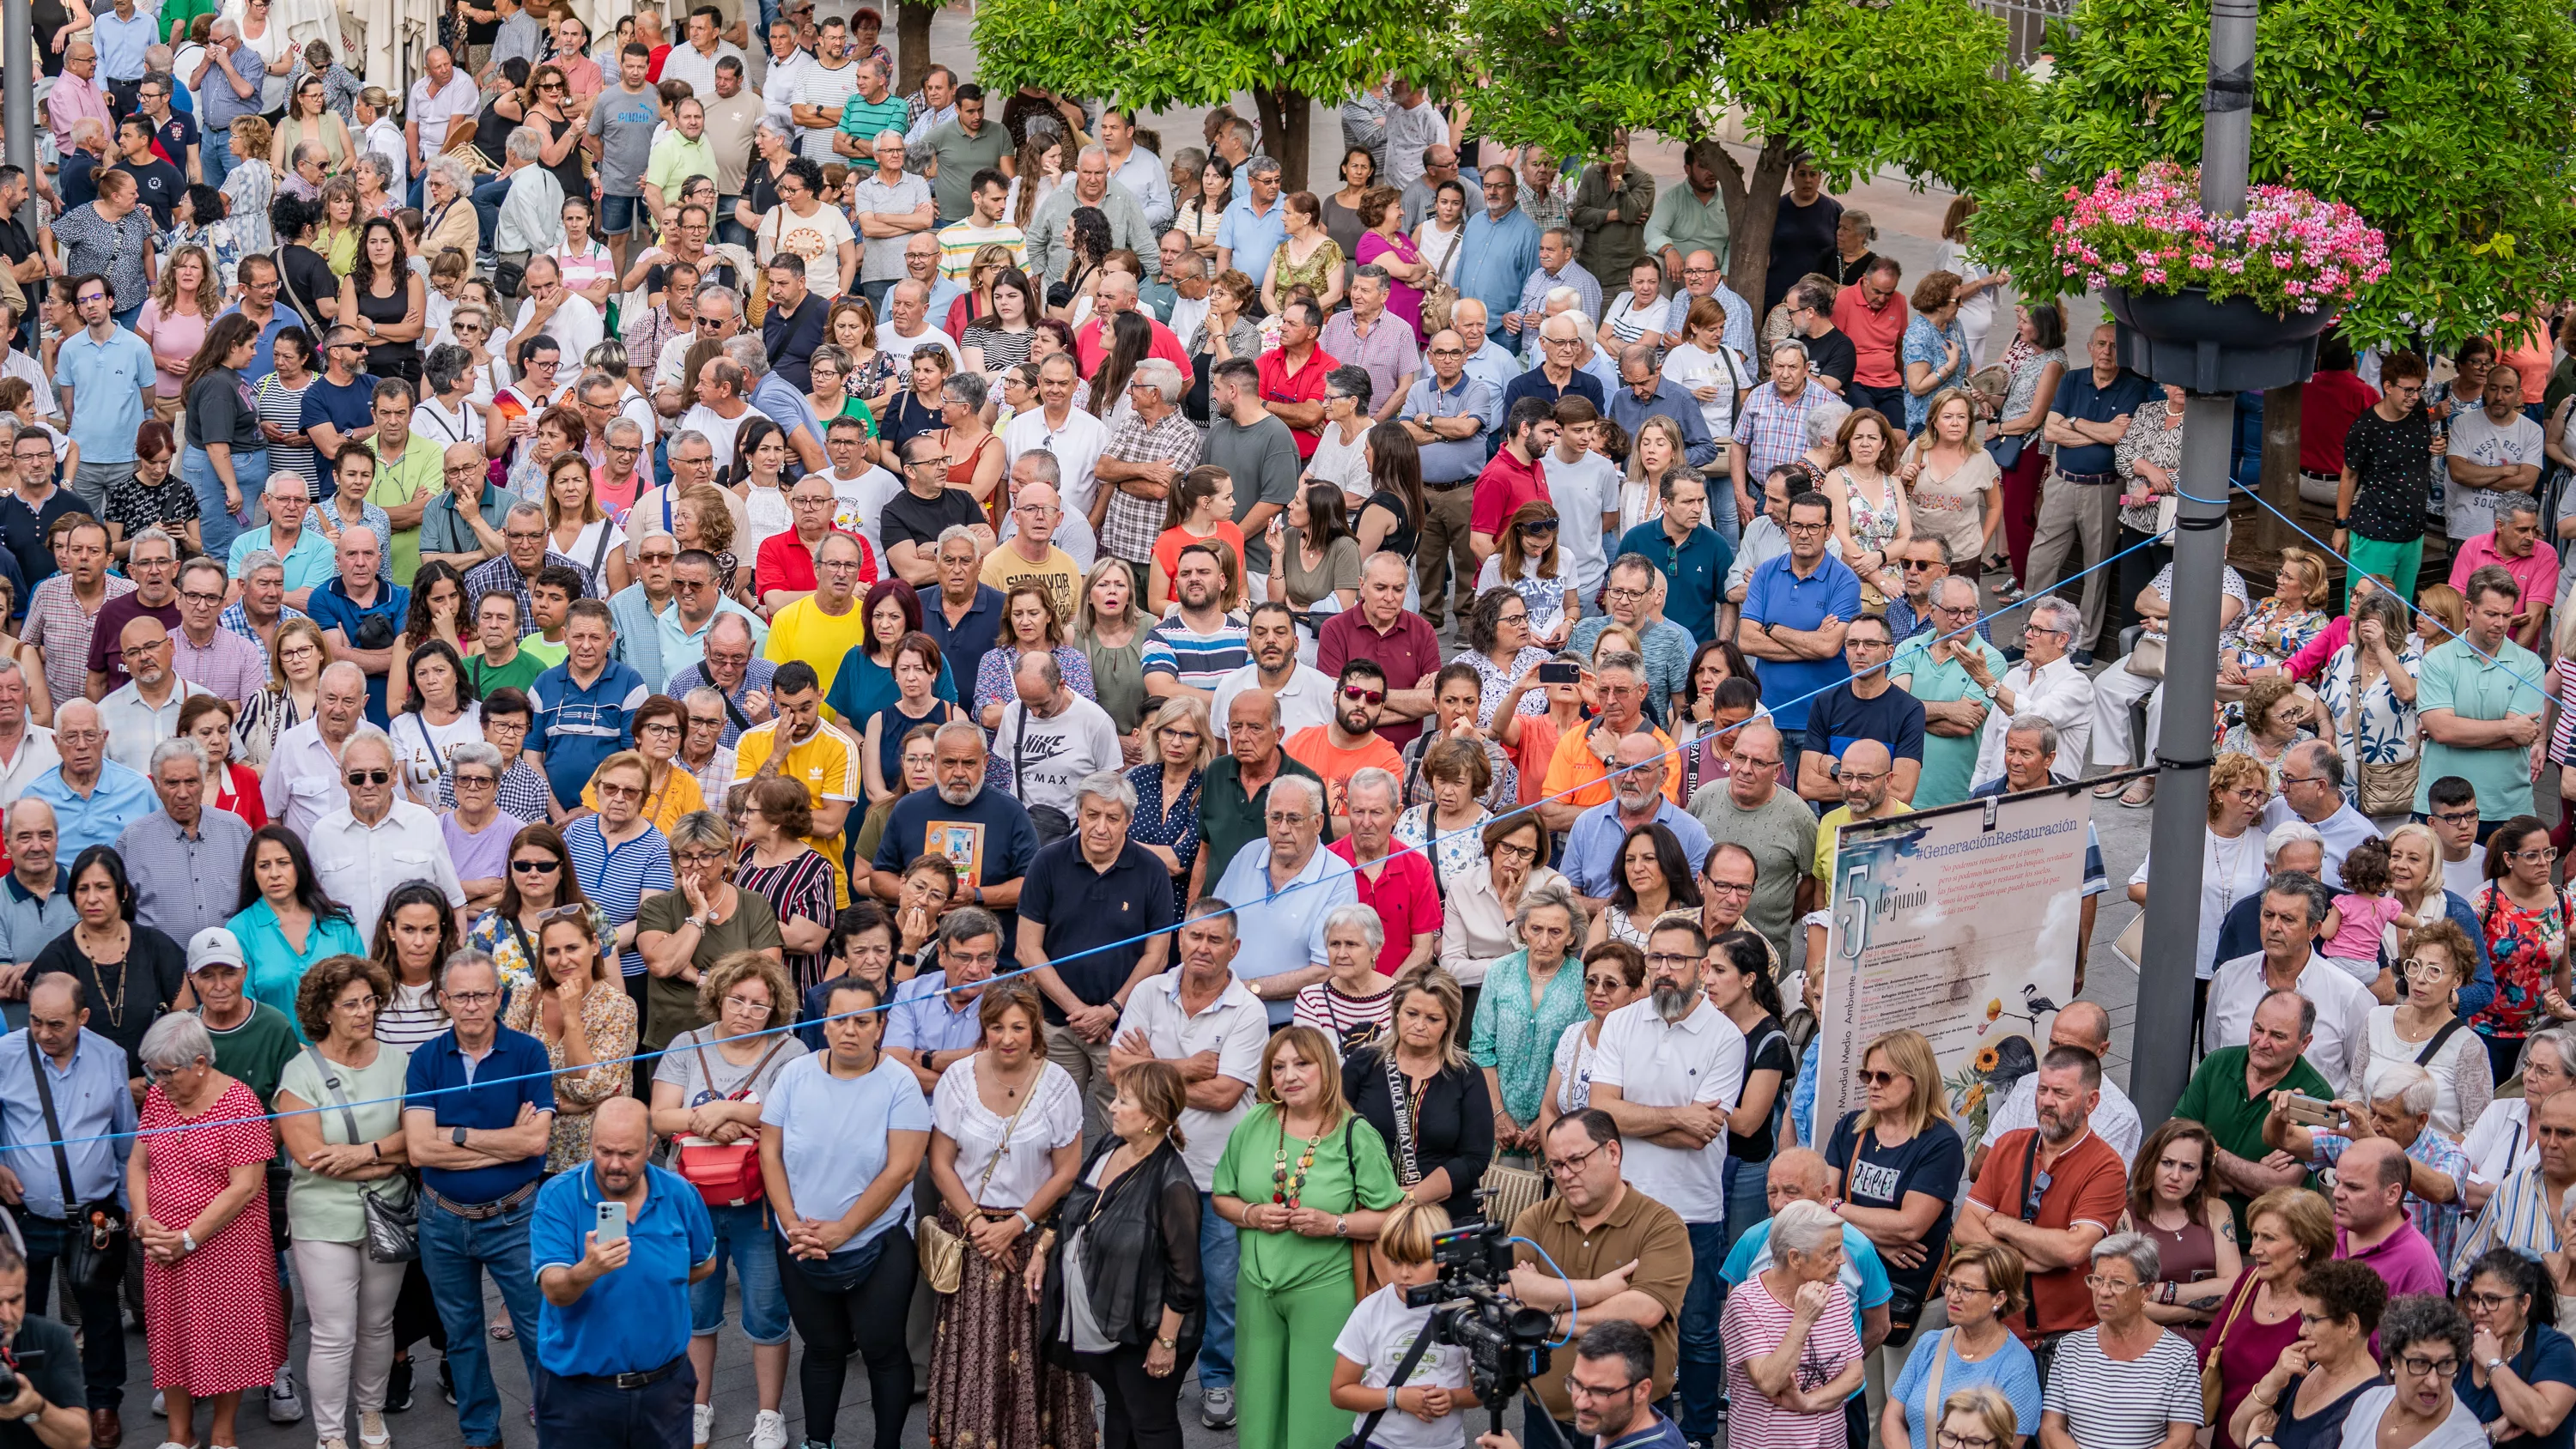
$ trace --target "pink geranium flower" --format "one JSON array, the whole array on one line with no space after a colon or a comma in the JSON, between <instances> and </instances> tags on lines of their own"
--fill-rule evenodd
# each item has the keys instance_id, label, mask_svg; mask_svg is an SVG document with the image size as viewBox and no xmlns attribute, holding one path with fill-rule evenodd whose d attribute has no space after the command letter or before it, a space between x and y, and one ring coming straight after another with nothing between
<instances>
[{"instance_id":1,"label":"pink geranium flower","mask_svg":"<svg viewBox=\"0 0 2576 1449\"><path fill-rule=\"evenodd\" d=\"M2243 296L2275 315L2341 308L2363 287L2384 279L2390 267L2385 237L2350 207L2288 186L2254 186L2242 217L2209 216L2199 204L2197 171L2159 161L2128 175L2113 169L2090 186L2066 189L2067 212L2051 222L2054 253L2067 276L2083 273L2092 287L2114 281L2132 291L2167 295L2200 286L2214 302Z\"/></svg>"}]
</instances>

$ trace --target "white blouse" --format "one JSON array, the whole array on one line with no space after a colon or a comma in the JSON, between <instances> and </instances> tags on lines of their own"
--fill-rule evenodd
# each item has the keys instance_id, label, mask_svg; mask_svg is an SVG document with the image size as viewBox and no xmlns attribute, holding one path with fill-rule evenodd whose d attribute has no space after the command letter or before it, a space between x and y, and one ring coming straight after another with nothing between
<instances>
[{"instance_id":1,"label":"white blouse","mask_svg":"<svg viewBox=\"0 0 2576 1449\"><path fill-rule=\"evenodd\" d=\"M1053 1174L1052 1152L1079 1140L1082 1127L1082 1094L1069 1073L1051 1062L1044 1064L1015 1128L1010 1117L994 1113L983 1104L976 1085L976 1071L983 1054L976 1051L945 1069L933 1097L934 1128L957 1145L956 1174L971 1193L980 1182L979 1207L1013 1209L1025 1205Z\"/></svg>"},{"instance_id":2,"label":"white blouse","mask_svg":"<svg viewBox=\"0 0 2576 1449\"><path fill-rule=\"evenodd\" d=\"M1558 1083L1556 1106L1560 1114L1572 1114L1588 1108L1593 1064L1598 1054L1598 1046L1587 1039L1587 1033L1595 1022L1588 1016L1569 1024L1559 1039L1553 1058L1553 1071Z\"/></svg>"}]
</instances>

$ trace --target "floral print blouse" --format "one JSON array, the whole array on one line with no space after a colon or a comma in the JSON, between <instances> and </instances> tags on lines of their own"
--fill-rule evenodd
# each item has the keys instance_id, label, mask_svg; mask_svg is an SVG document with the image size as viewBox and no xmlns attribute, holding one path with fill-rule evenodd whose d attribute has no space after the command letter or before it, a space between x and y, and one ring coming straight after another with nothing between
<instances>
[{"instance_id":1,"label":"floral print blouse","mask_svg":"<svg viewBox=\"0 0 2576 1449\"><path fill-rule=\"evenodd\" d=\"M2553 888L2548 906L2537 912L2516 903L2491 882L2479 889L2470 902L2483 928L2497 987L2495 999L2469 1021L2471 1028L2486 1037L2520 1038L2547 1021L2541 998L2554 971L2553 957L2566 943L2570 899L2567 893Z\"/></svg>"},{"instance_id":2,"label":"floral print blouse","mask_svg":"<svg viewBox=\"0 0 2576 1449\"><path fill-rule=\"evenodd\" d=\"M1202 844L1199 797L1204 771L1191 772L1176 799L1165 801L1163 770L1158 762L1150 761L1128 769L1127 778L1138 796L1129 831L1130 838L1140 844L1163 846L1173 851L1180 867L1172 882L1176 909L1186 909L1189 876Z\"/></svg>"},{"instance_id":3,"label":"floral print blouse","mask_svg":"<svg viewBox=\"0 0 2576 1449\"><path fill-rule=\"evenodd\" d=\"M551 1080L557 1106L550 1135L546 1166L550 1173L586 1164L592 1156L591 1141L596 1108L610 1098L630 1094L638 1028L637 1006L616 980L594 980L582 1000L581 1023L593 1065L565 1072L565 1046L561 1037L546 1037L538 1017L544 993L531 990L514 992L503 1019L506 1026L538 1037L557 1073Z\"/></svg>"},{"instance_id":4,"label":"floral print blouse","mask_svg":"<svg viewBox=\"0 0 2576 1449\"><path fill-rule=\"evenodd\" d=\"M2414 758L2418 749L2418 710L2415 703L2399 699L2385 674L2375 674L2361 696L2357 727L2352 718L2354 680L2358 671L2355 646L2348 643L2333 654L2319 682L2319 692L2348 768L2356 769L2363 764L2391 765ZM2410 678L2419 677L2423 654L2422 637L2408 630L2398 659Z\"/></svg>"},{"instance_id":5,"label":"floral print blouse","mask_svg":"<svg viewBox=\"0 0 2576 1449\"><path fill-rule=\"evenodd\" d=\"M1493 818L1493 812L1480 807L1477 819L1467 826L1440 835L1431 850L1441 897L1445 901L1450 890L1457 887L1485 858L1482 840L1483 827ZM1432 841L1435 828L1431 818L1434 806L1422 803L1402 812L1394 829L1394 840L1399 847L1420 847Z\"/></svg>"},{"instance_id":6,"label":"floral print blouse","mask_svg":"<svg viewBox=\"0 0 2576 1449\"><path fill-rule=\"evenodd\" d=\"M520 945L520 932L512 930L496 909L487 909L477 918L467 934L467 944L493 958L504 994L514 1000L535 994L528 990L535 980L534 964ZM594 904L591 912L594 932L603 943L603 953L611 953L607 943L614 939L614 930L603 911Z\"/></svg>"},{"instance_id":7,"label":"floral print blouse","mask_svg":"<svg viewBox=\"0 0 2576 1449\"><path fill-rule=\"evenodd\" d=\"M2222 647L2232 651L2238 663L2248 669L2276 666L2303 649L2326 624L2327 614L2316 608L2292 608L2276 594L2257 601L2222 638ZM2278 646L2257 641L2275 630L2281 636Z\"/></svg>"}]
</instances>

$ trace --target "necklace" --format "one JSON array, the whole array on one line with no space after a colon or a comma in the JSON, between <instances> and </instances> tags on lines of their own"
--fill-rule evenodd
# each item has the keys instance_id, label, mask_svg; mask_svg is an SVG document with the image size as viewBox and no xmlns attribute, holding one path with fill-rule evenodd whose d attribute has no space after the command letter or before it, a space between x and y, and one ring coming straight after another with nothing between
<instances>
[{"instance_id":1,"label":"necklace","mask_svg":"<svg viewBox=\"0 0 2576 1449\"><path fill-rule=\"evenodd\" d=\"M113 1026L121 1028L130 973L123 969L126 960L122 955L116 961L100 961L84 950L80 953L89 966L93 981L102 1000L106 1001L109 1019ZM109 967L119 967L119 977L112 999L108 994L103 972Z\"/></svg>"},{"instance_id":2,"label":"necklace","mask_svg":"<svg viewBox=\"0 0 2576 1449\"><path fill-rule=\"evenodd\" d=\"M1302 1190L1312 1165L1323 1134L1305 1140L1292 1178L1288 1162L1286 1115L1284 1111L1278 1116L1278 1143L1275 1157L1273 1203L1295 1208L1299 1205Z\"/></svg>"}]
</instances>

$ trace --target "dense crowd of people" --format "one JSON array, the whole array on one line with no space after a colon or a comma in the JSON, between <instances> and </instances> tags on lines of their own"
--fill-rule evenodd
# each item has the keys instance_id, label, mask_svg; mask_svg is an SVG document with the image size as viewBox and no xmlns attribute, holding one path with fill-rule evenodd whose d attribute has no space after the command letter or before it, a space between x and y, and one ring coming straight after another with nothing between
<instances>
[{"instance_id":1,"label":"dense crowd of people","mask_svg":"<svg viewBox=\"0 0 2576 1449\"><path fill-rule=\"evenodd\" d=\"M2255 587L2227 572L2187 1092L2152 1128L2103 1070L2111 1019L2089 1000L2055 1011L2035 1067L1973 1116L1914 1030L1867 1042L1850 1112L1816 1117L1826 891L1841 826L2086 779L2101 809L2153 800L2182 397L2121 368L2107 325L2070 362L2065 312L1964 255L1965 197L1916 279L1801 166L1766 241L1730 236L1708 142L1661 188L1617 137L1588 165L1496 151L1403 80L1346 104L1336 191L1288 191L1254 124L1224 109L1174 151L1130 111L928 71L902 96L876 11L635 12L598 37L568 8L456 5L414 85L388 95L254 0L38 13L47 166L0 169L0 212L36 194L46 224L0 223L0 870L0 1324L19 1371L0 1446L119 1449L135 1313L167 1444L238 1445L243 1401L340 1449L383 1449L434 1381L476 1449L505 1440L493 1343L516 1346L541 1444L709 1445L722 1335L750 1342L751 1449L807 1445L832 1445L854 1355L880 1447L920 1409L936 1446L1177 1446L1184 1389L1247 1449L1685 1446L2408 1449L2575 1436L2576 1033L2556 824L2533 812L2545 767L2576 783L2576 653L2554 545L2576 372L2542 331L2425 362L2328 342L2304 403L2302 469L2335 528ZM1478 1384L1405 1293L1434 1279L1440 1234L1491 1217L1522 1239L1512 1289L1565 1339L1506 1434L1475 1434ZM2081 873L2084 941L2112 881L2095 845ZM1759 309L1722 269L1768 244Z\"/></svg>"}]
</instances>

